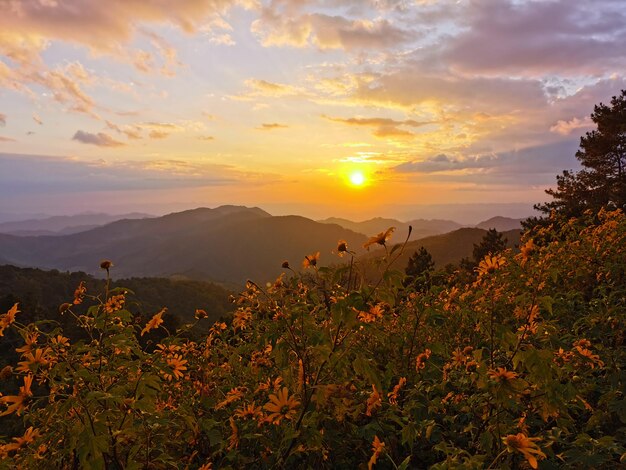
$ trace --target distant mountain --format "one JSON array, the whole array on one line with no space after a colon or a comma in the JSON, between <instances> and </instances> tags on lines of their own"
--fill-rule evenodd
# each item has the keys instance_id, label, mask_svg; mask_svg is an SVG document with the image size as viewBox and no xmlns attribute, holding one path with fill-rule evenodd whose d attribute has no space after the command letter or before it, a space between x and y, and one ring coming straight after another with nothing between
<instances>
[{"instance_id":1,"label":"distant mountain","mask_svg":"<svg viewBox=\"0 0 626 470\"><path fill-rule=\"evenodd\" d=\"M318 222L336 224L348 229L368 236L372 236L384 231L391 227L396 227L396 233L403 237L407 232L410 224L413 228L411 238L416 239L449 232L461 228L462 225L452 221L435 219L428 220L422 219L417 219L406 222L402 222L398 220L378 217L360 222L355 222L347 219L339 218L327 218Z\"/></svg>"},{"instance_id":2,"label":"distant mountain","mask_svg":"<svg viewBox=\"0 0 626 470\"><path fill-rule=\"evenodd\" d=\"M12 221L0 223L0 233L10 234L22 236L32 236L61 234L61 235L81 232L119 220L126 219L141 219L155 216L141 213L133 213L118 215L113 215L101 213L95 213L93 214L81 214L69 216L55 216L38 219L32 219L17 221Z\"/></svg>"},{"instance_id":3,"label":"distant mountain","mask_svg":"<svg viewBox=\"0 0 626 470\"><path fill-rule=\"evenodd\" d=\"M510 230L521 229L521 222L525 219L517 219L499 216L495 216L476 225L477 228L486 229L484 230L494 229L500 232L506 231Z\"/></svg>"},{"instance_id":4,"label":"distant mountain","mask_svg":"<svg viewBox=\"0 0 626 470\"><path fill-rule=\"evenodd\" d=\"M112 273L116 278L136 276L165 277L174 276L195 279L218 281L231 286L241 286L248 278L259 282L269 281L280 274L282 261L286 259L297 269L305 255L318 251L322 252L321 264L331 263L331 252L339 239L346 240L351 247L359 247L367 240L365 236L332 224L323 224L298 216L275 217L260 209L235 206L223 206L215 209L201 208L149 219L121 220L81 233L57 236L23 237L0 235L0 259L13 265L85 272L96 275L102 275L99 265L101 259L111 259L115 264Z\"/></svg>"},{"instance_id":5,"label":"distant mountain","mask_svg":"<svg viewBox=\"0 0 626 470\"><path fill-rule=\"evenodd\" d=\"M436 268L441 268L450 263L456 264L464 257L472 258L473 244L479 244L487 230L476 228L462 228L445 234L428 237L407 243L403 252L393 266L393 269L404 270L408 264L409 258L423 246L432 256ZM373 260L386 254L384 249L378 249L362 256L360 260L366 267L367 276L372 278L373 268ZM507 247L513 247L520 243L521 230L504 231L503 235L507 240Z\"/></svg>"}]
</instances>

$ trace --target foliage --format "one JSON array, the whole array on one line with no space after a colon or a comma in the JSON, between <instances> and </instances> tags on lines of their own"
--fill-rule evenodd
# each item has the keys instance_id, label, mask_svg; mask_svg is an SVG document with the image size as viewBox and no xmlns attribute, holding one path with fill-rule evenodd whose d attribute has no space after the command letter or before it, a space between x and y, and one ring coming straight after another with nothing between
<instances>
[{"instance_id":1,"label":"foliage","mask_svg":"<svg viewBox=\"0 0 626 470\"><path fill-rule=\"evenodd\" d=\"M476 268L477 278L467 283L442 282L421 293L403 285L403 274L392 269L401 247L389 249L377 285L358 284L357 264L330 269L308 262L308 274L282 276L266 289L251 282L237 298L231 324L215 322L206 336L196 341L184 338L188 326L163 338L156 349L140 346L141 333L162 328L160 312L146 324L135 324L125 306L123 289L110 290L101 296L85 291L62 306L66 315L73 315L88 338L70 343L54 321L23 324L16 304L0 320L5 335L14 330L22 337L20 363L1 374L13 381L13 392L0 397L0 414L21 417L24 429L0 448L3 467L99 468L470 468L618 468L626 458L626 404L624 400L626 321L626 219L621 211L604 211L560 224L556 221L526 235L519 253L509 251L484 257ZM84 314L76 314L77 300L90 305ZM539 247L533 237L555 240Z\"/></svg>"},{"instance_id":2,"label":"foliage","mask_svg":"<svg viewBox=\"0 0 626 470\"><path fill-rule=\"evenodd\" d=\"M622 90L620 95L612 98L610 106L601 103L595 106L590 120L598 127L580 138L580 149L575 153L583 168L580 172L564 171L557 179L557 190L551 189L546 191L554 200L534 207L546 214L555 212L564 218L579 217L587 210L598 212L601 208L626 209L626 90ZM541 221L533 217L523 225L529 227Z\"/></svg>"},{"instance_id":3,"label":"foliage","mask_svg":"<svg viewBox=\"0 0 626 470\"><path fill-rule=\"evenodd\" d=\"M430 283L430 273L433 271L435 264L430 253L422 245L419 250L415 252L409 259L408 265L405 269L406 278L404 283L405 287L411 284L418 290L421 291L428 287Z\"/></svg>"},{"instance_id":4,"label":"foliage","mask_svg":"<svg viewBox=\"0 0 626 470\"><path fill-rule=\"evenodd\" d=\"M472 259L465 258L461 260L460 265L465 269L472 272L486 256L499 254L506 249L508 240L504 237L502 233L492 228L487 231L479 243L473 245Z\"/></svg>"}]
</instances>

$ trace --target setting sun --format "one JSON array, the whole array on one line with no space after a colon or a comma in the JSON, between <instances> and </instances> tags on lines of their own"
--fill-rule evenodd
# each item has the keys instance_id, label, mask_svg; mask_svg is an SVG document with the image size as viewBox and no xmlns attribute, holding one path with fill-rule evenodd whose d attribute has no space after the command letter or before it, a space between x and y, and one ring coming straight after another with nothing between
<instances>
[{"instance_id":1,"label":"setting sun","mask_svg":"<svg viewBox=\"0 0 626 470\"><path fill-rule=\"evenodd\" d=\"M366 179L364 175L361 171L355 171L350 174L349 178L350 182L353 186L362 186L366 181Z\"/></svg>"}]
</instances>

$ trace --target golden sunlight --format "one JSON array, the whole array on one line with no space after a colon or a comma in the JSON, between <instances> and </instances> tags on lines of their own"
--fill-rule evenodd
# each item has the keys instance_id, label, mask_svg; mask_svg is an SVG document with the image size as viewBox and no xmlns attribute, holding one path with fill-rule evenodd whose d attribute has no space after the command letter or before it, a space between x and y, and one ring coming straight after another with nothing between
<instances>
[{"instance_id":1,"label":"golden sunlight","mask_svg":"<svg viewBox=\"0 0 626 470\"><path fill-rule=\"evenodd\" d=\"M349 175L349 179L350 183L354 186L363 186L366 181L366 179L364 175L361 171L354 171Z\"/></svg>"}]
</instances>

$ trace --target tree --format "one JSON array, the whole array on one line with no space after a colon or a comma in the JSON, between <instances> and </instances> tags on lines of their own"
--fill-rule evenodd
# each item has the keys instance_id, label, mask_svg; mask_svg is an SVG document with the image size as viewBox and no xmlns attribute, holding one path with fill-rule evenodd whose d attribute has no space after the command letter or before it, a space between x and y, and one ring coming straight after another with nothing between
<instances>
[{"instance_id":1,"label":"tree","mask_svg":"<svg viewBox=\"0 0 626 470\"><path fill-rule=\"evenodd\" d=\"M583 167L579 172L565 171L557 179L557 189L550 189L545 192L553 197L552 201L534 206L545 214L555 213L566 218L577 217L587 210L598 211L602 208L626 208L626 90L622 90L620 95L612 98L610 106L601 103L595 106L591 118L598 128L588 133L580 139L580 148L575 155ZM524 226L528 227L539 221L535 218L526 222Z\"/></svg>"},{"instance_id":2,"label":"tree","mask_svg":"<svg viewBox=\"0 0 626 470\"><path fill-rule=\"evenodd\" d=\"M474 244L473 248L472 259L467 258L463 258L460 263L460 266L468 271L472 272L484 257L488 255L494 255L505 250L507 246L507 239L503 238L503 234L492 228L488 230L479 244Z\"/></svg>"},{"instance_id":3,"label":"tree","mask_svg":"<svg viewBox=\"0 0 626 470\"><path fill-rule=\"evenodd\" d=\"M429 285L430 277L430 273L434 268L435 264L430 253L422 246L422 247L411 256L405 271L407 277L405 283L406 286L413 284L417 288L421 290Z\"/></svg>"}]
</instances>

